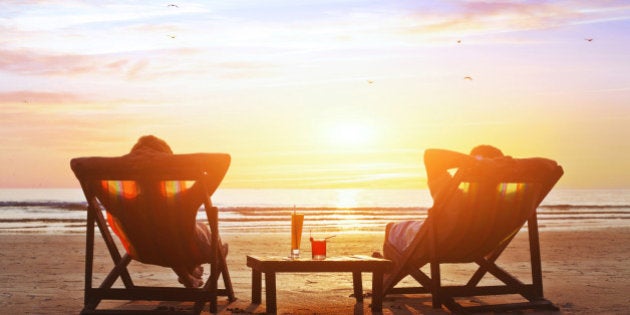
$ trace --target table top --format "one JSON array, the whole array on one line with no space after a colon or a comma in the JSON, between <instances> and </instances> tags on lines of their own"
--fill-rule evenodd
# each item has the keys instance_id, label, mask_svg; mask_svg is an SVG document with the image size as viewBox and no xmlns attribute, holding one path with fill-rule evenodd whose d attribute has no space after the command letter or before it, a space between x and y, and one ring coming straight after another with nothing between
<instances>
[{"instance_id":1,"label":"table top","mask_svg":"<svg viewBox=\"0 0 630 315\"><path fill-rule=\"evenodd\" d=\"M350 255L348 256L338 256L328 257L324 260L314 260L307 258L292 259L288 257L278 256L247 256L247 266L265 272L270 271L274 271L278 272L282 271L305 272L346 272L363 271L367 272L382 271L392 267L392 263L390 260L363 255Z\"/></svg>"}]
</instances>

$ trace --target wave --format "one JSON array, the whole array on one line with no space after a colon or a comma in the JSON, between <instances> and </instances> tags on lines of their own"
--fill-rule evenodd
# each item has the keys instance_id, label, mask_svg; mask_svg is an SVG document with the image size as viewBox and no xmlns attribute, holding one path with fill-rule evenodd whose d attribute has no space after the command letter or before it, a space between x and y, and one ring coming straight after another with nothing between
<instances>
[{"instance_id":1,"label":"wave","mask_svg":"<svg viewBox=\"0 0 630 315\"><path fill-rule=\"evenodd\" d=\"M77 211L85 211L87 208L87 202L70 202L48 201L0 201L0 209L5 208L46 208L62 210Z\"/></svg>"},{"instance_id":2,"label":"wave","mask_svg":"<svg viewBox=\"0 0 630 315\"><path fill-rule=\"evenodd\" d=\"M432 202L429 192L424 190L387 190L369 191L351 190L228 190L219 190L212 199L219 212L221 230L239 233L279 232L286 233L290 229L289 218L294 209L305 215L305 231L310 230L329 233L339 231L371 231L381 233L388 222L425 219ZM85 231L87 203L80 189L52 190L48 189L40 190L35 189L15 190L0 189L0 233L81 233ZM545 230L587 228L630 227L630 190L554 190L538 209L539 226ZM205 220L204 210L201 206L197 219L201 222ZM341 206L348 196L352 202Z\"/></svg>"},{"instance_id":3,"label":"wave","mask_svg":"<svg viewBox=\"0 0 630 315\"><path fill-rule=\"evenodd\" d=\"M332 207L328 206L316 207L302 207L298 208L277 206L225 206L217 205L221 211L249 213L255 213L262 210L267 211L292 213L294 210L307 212L322 211L322 212L339 211L347 210L352 211L357 214L366 213L372 213L378 211L383 211L394 212L399 211L403 212L412 211L427 211L430 207L404 206L379 206L369 207L365 206L353 207ZM0 210L4 208L22 209L33 208L45 208L57 210L80 211L85 211L87 207L87 202L45 201L0 201ZM625 209L630 210L630 204L542 204L539 209L555 211L578 209Z\"/></svg>"},{"instance_id":4,"label":"wave","mask_svg":"<svg viewBox=\"0 0 630 315\"><path fill-rule=\"evenodd\" d=\"M34 222L41 223L81 223L85 224L86 220L85 218L80 219L74 218L1 218L0 223L30 223Z\"/></svg>"},{"instance_id":5,"label":"wave","mask_svg":"<svg viewBox=\"0 0 630 315\"><path fill-rule=\"evenodd\" d=\"M563 210L579 208L584 209L630 209L630 204L605 204L601 205L593 204L544 204L538 207L542 209L557 210Z\"/></svg>"}]
</instances>

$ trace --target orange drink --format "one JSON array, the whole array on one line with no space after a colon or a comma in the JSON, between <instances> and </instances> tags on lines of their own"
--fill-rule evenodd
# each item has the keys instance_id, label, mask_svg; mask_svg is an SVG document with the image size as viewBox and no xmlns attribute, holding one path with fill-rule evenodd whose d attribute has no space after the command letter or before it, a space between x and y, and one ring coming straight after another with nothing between
<instances>
[{"instance_id":1,"label":"orange drink","mask_svg":"<svg viewBox=\"0 0 630 315\"><path fill-rule=\"evenodd\" d=\"M304 214L298 214L294 212L291 216L291 258L299 258L300 250L300 246L304 216Z\"/></svg>"}]
</instances>

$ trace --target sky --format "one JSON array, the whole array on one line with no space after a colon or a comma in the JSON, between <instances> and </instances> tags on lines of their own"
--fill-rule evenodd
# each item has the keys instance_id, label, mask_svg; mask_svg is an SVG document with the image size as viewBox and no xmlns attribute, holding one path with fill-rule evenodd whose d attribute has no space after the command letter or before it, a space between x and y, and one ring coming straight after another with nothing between
<instances>
[{"instance_id":1,"label":"sky","mask_svg":"<svg viewBox=\"0 0 630 315\"><path fill-rule=\"evenodd\" d=\"M365 1L361 0L319 1L282 0L260 1L25 1L0 1L0 188L78 188L68 162L78 156L116 156L126 154L140 136L152 134L167 141L175 153L224 152L232 155L232 164L221 187L242 188L426 188L426 176L421 156L426 148L444 148L464 152L479 144L492 144L513 157L541 156L554 159L566 169L559 188L630 188L630 1Z\"/></svg>"}]
</instances>

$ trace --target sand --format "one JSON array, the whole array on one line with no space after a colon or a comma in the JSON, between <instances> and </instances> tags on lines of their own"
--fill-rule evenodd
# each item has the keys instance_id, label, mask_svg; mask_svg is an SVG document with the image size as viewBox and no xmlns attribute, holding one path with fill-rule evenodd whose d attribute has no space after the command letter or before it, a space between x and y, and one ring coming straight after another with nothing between
<instances>
[{"instance_id":1,"label":"sand","mask_svg":"<svg viewBox=\"0 0 630 315\"><path fill-rule=\"evenodd\" d=\"M561 312L533 312L536 314L630 314L630 228L540 232L545 296L560 308ZM83 306L84 264L84 237L80 235L56 234L0 235L0 314L78 314ZM370 314L370 297L358 305L352 297L352 276L348 273L323 273L319 274L281 274L277 276L279 314ZM246 265L246 255L287 255L290 238L283 234L224 234L222 238L230 244L229 267L238 300L228 305L224 297L219 297L219 314L265 313L265 301L259 305L251 303L251 271ZM368 254L381 249L382 233L361 233L357 234L340 234L328 244L328 255ZM431 309L429 295L387 296L384 302L383 314L449 314L446 309ZM509 271L528 277L526 234L520 233L498 262ZM143 284L176 284L176 277L169 269L132 263L131 269L139 273ZM465 273L470 266L446 266L443 281L447 283L465 281ZM96 256L98 277L102 277L110 260L99 241ZM364 273L364 290L371 289L371 278ZM311 247L305 242L302 247L306 255ZM115 306L125 302L110 302ZM208 313L207 305L204 314Z\"/></svg>"}]
</instances>

